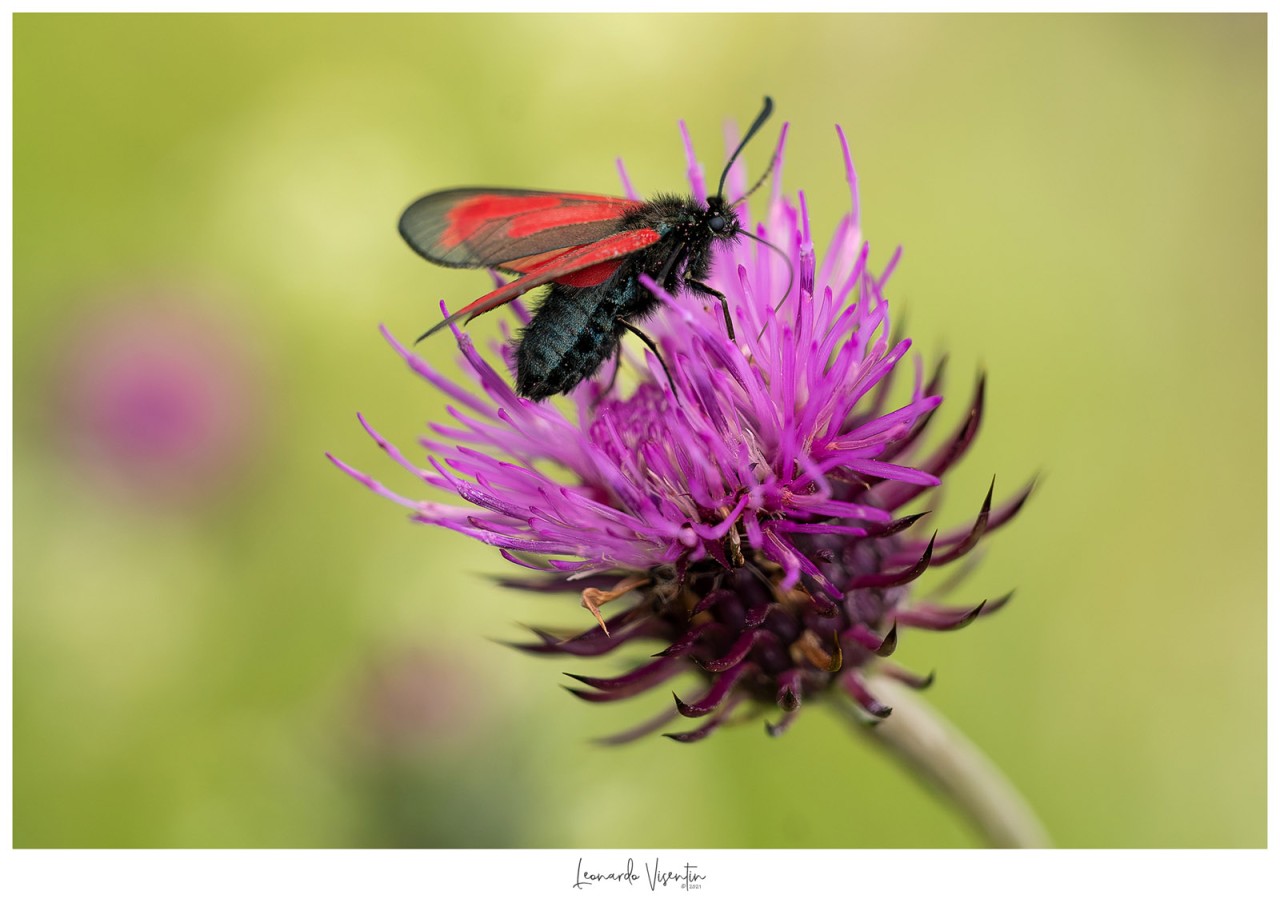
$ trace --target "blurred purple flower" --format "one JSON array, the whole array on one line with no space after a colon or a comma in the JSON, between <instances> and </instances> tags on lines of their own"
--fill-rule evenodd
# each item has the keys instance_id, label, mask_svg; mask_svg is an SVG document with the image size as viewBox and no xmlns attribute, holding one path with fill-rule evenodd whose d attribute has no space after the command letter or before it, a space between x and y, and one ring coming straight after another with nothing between
<instances>
[{"instance_id":1,"label":"blurred purple flower","mask_svg":"<svg viewBox=\"0 0 1280 899\"><path fill-rule=\"evenodd\" d=\"M882 273L872 273L861 229L857 181L843 132L838 131L853 202L818 263L803 192L796 205L779 192L784 126L767 216L753 230L784 248L792 267L748 240L719 251L710 283L728 296L737 331L736 343L726 333L720 308L691 295L664 296L665 309L645 326L661 349L676 385L674 394L658 361L646 353L633 392L607 388L609 370L573 392L567 409L516 397L507 374L488 363L465 333L454 332L472 381L466 387L449 379L383 332L413 370L452 399L452 423L432 425L426 468L420 468L359 418L389 456L430 486L455 494L471 507L407 499L334 458L334 463L372 490L412 510L412 520L443 526L496 547L508 561L543 573L507 585L541 591L576 591L591 611L626 594L637 601L599 626L568 638L535 629L536 642L520 647L536 653L596 656L644 639L665 645L652 660L618 677L573 676L587 687L571 691L592 703L628 698L690 670L702 674L705 691L611 741L624 741L659 729L678 716L707 719L701 727L668 736L684 741L700 739L720 726L744 699L778 706L783 714L767 729L775 735L789 727L803 699L837 686L873 720L890 713L868 690L864 675L870 667L920 688L931 681L882 661L897 645L900 628L954 630L1004 605L1008 596L960 609L911 600L907 586L928 569L956 561L1020 509L1031 487L993 510L990 490L975 519L965 527L926 536L905 508L934 488L971 445L981 420L985 383L980 378L959 428L926 452L924 434L941 401L942 364L926 384L919 361L906 399L891 403L891 389L911 341L892 339L884 286L899 258L896 252ZM693 192L705 199L705 182L685 132ZM731 173L728 196L741 196L747 180L740 162ZM511 371L510 347L498 348Z\"/></svg>"},{"instance_id":2,"label":"blurred purple flower","mask_svg":"<svg viewBox=\"0 0 1280 899\"><path fill-rule=\"evenodd\" d=\"M60 359L61 436L81 464L102 480L147 500L183 501L206 497L224 488L246 461L258 411L261 386L249 340L228 321L203 308L202 303L171 294L114 303L81 322Z\"/></svg>"},{"instance_id":3,"label":"blurred purple flower","mask_svg":"<svg viewBox=\"0 0 1280 899\"><path fill-rule=\"evenodd\" d=\"M467 664L433 647L404 647L389 652L373 660L362 681L359 691L359 714L366 726L363 731L375 740L379 748L389 752L417 753L425 745L468 729L473 721L476 706L470 694L475 679L465 676Z\"/></svg>"}]
</instances>

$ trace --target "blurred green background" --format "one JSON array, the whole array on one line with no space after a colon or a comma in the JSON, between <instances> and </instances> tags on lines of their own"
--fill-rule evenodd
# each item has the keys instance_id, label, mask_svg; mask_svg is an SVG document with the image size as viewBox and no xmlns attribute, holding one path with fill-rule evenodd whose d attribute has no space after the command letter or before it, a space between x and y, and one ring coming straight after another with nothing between
<instances>
[{"instance_id":1,"label":"blurred green background","mask_svg":"<svg viewBox=\"0 0 1280 899\"><path fill-rule=\"evenodd\" d=\"M993 473L1008 492L1039 471L1048 478L1018 520L991 540L984 563L954 598L957 604L1019 588L1010 608L959 634L908 634L902 663L940 675L928 698L990 754L1025 792L1061 846L1265 846L1265 18L1261 16L23 16L14 21L14 234L15 420L14 838L18 846L890 847L975 845L960 819L824 708L813 707L778 741L753 723L688 747L656 737L613 751L587 743L662 707L662 693L609 708L584 705L561 690L563 662L526 657L488 639L518 639L517 623L582 624L582 612L562 598L512 596L489 581L505 567L495 553L450 533L417 527L327 464L326 449L412 496L422 495L357 427L358 409L404 448L444 406L378 337L378 322L409 338L435 319L439 297L457 304L485 290L487 275L429 267L401 244L394 226L403 205L427 190L468 183L618 192L613 159L623 156L641 193L682 188L685 168L675 122L687 120L709 173L719 169L724 121L751 117L768 91L791 124L785 186L805 189L817 234L827 235L848 201L833 124L846 127L861 178L865 227L877 262L906 247L889 293L927 361L949 351L953 418L980 367L991 375L984 433L949 483L944 521L972 516ZM135 365L158 366L160 421L130 404ZM422 349L451 368L449 340Z\"/></svg>"}]
</instances>

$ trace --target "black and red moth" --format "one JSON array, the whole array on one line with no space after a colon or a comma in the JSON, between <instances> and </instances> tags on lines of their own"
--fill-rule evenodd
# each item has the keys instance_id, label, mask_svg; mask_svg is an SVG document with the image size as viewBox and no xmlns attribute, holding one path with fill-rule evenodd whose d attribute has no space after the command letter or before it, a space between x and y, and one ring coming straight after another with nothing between
<instances>
[{"instance_id":1,"label":"black and red moth","mask_svg":"<svg viewBox=\"0 0 1280 899\"><path fill-rule=\"evenodd\" d=\"M426 195L409 206L400 218L399 231L411 248L429 261L448 267L490 268L519 277L470 303L427 331L423 339L462 317L466 322L544 285L551 284L516 346L516 392L535 401L569 391L593 374L618 350L625 331L632 331L657 353L652 341L632 323L654 313L660 302L638 279L644 273L672 294L681 286L720 302L731 339L733 330L726 297L703 282L710 272L713 245L734 240L743 232L733 206L723 199L724 182L735 159L772 112L772 99L765 97L763 108L726 164L716 194L703 203L692 197L660 196L648 202L588 194L493 188L456 188Z\"/></svg>"}]
</instances>

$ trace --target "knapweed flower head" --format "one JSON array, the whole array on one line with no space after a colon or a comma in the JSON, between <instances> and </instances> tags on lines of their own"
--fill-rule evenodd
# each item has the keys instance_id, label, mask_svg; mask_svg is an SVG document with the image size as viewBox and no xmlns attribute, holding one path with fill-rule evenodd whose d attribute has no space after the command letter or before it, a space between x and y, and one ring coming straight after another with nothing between
<instances>
[{"instance_id":1,"label":"knapweed flower head","mask_svg":"<svg viewBox=\"0 0 1280 899\"><path fill-rule=\"evenodd\" d=\"M703 678L701 693L676 698L660 716L611 740L622 742L660 729L678 717L703 720L669 737L697 741L725 723L740 704L778 706L766 727L775 735L789 727L804 699L837 691L875 720L890 713L867 686L872 668L921 688L931 680L887 663L905 628L954 630L1002 606L1008 596L959 608L912 599L909 585L928 569L956 561L1020 508L1029 490L993 510L990 490L975 519L943 533L923 530L925 511L909 513L968 449L981 421L984 391L981 379L957 430L931 440L928 425L941 402L942 367L926 382L918 360L902 399L890 401L911 341L892 337L885 288L898 254L878 273L872 270L861 226L856 178L843 132L838 132L852 203L820 258L815 250L804 193L795 204L780 191L785 125L774 158L773 188L764 220L744 226L782 251L745 239L717 251L710 284L727 296L737 333L730 339L719 304L684 292L674 296L645 281L665 301L659 313L642 324L662 353L628 358L639 384L625 389L606 370L559 403L535 403L515 395L510 346L496 345L490 358L454 328L466 377L451 379L385 334L413 371L450 398L450 421L433 425L423 465L412 461L360 419L380 446L416 478L461 500L461 504L406 498L338 460L334 462L372 490L406 507L414 520L450 529L495 547L507 561L539 573L506 581L511 587L575 593L594 614L616 599L624 609L570 637L535 629L530 652L594 657L644 642L657 649L649 662L611 677L577 676L576 695L594 703L630 698L692 670ZM693 194L704 201L707 187L685 131ZM747 181L741 161L731 170L727 197L742 196Z\"/></svg>"},{"instance_id":2,"label":"knapweed flower head","mask_svg":"<svg viewBox=\"0 0 1280 899\"><path fill-rule=\"evenodd\" d=\"M56 380L59 436L76 462L100 486L150 505L197 509L245 476L265 401L261 368L251 334L220 313L196 291L135 288L119 295L104 296L99 309L77 323L59 352Z\"/></svg>"}]
</instances>

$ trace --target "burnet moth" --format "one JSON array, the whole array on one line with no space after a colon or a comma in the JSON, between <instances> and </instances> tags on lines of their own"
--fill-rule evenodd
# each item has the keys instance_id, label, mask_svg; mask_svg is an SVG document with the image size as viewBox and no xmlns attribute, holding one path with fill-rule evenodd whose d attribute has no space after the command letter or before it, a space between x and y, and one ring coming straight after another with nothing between
<instances>
[{"instance_id":1,"label":"burnet moth","mask_svg":"<svg viewBox=\"0 0 1280 899\"><path fill-rule=\"evenodd\" d=\"M519 277L468 304L427 331L419 341L460 319L467 322L536 288L551 284L515 347L517 393L536 401L569 391L595 374L618 349L627 330L637 335L657 354L656 346L634 323L653 313L661 303L638 279L645 273L671 294L683 287L720 303L730 338L735 334L725 295L704 283L710 271L713 247L745 235L734 208L762 183L765 175L744 196L729 204L723 197L725 181L735 159L772 113L772 100L766 97L761 111L727 162L716 193L704 203L692 197L660 196L649 202L597 195L496 188L456 188L423 196L407 208L399 220L399 232L412 249L431 262L448 267L490 268Z\"/></svg>"}]
</instances>

